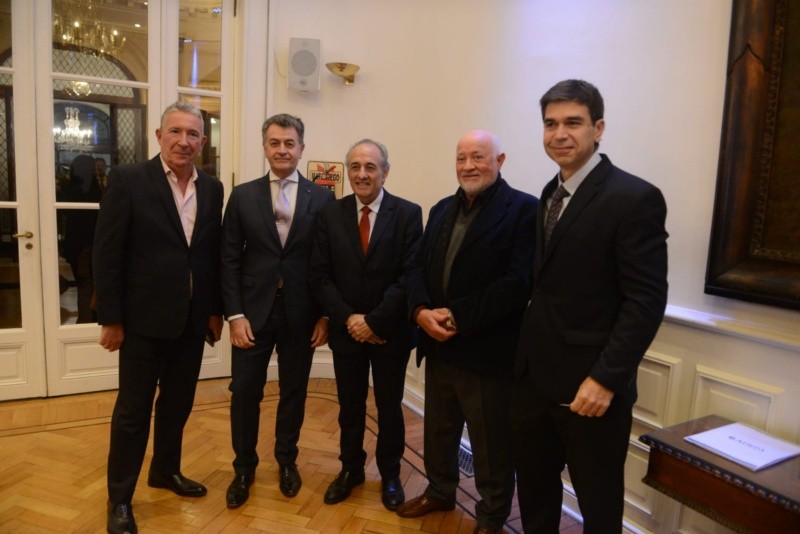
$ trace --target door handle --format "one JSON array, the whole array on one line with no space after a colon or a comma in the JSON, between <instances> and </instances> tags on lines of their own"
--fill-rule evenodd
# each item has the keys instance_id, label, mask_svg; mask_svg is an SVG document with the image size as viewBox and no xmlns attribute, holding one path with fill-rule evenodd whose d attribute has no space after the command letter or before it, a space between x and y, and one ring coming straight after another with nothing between
<instances>
[{"instance_id":1,"label":"door handle","mask_svg":"<svg viewBox=\"0 0 800 534\"><path fill-rule=\"evenodd\" d=\"M29 239L33 237L34 234L30 231L25 231L27 232L13 234L12 237L15 238L25 238Z\"/></svg>"}]
</instances>

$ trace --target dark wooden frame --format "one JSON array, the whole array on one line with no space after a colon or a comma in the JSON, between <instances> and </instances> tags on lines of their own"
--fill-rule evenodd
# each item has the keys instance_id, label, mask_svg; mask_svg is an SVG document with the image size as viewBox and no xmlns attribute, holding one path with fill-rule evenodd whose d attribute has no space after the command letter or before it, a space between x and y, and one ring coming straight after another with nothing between
<instances>
[{"instance_id":1,"label":"dark wooden frame","mask_svg":"<svg viewBox=\"0 0 800 534\"><path fill-rule=\"evenodd\" d=\"M783 227L776 223L781 214L770 213L769 188L774 172L773 157L776 126L782 112L780 104L780 86L788 81L780 77L800 77L793 69L782 70L787 20L799 20L787 16L788 0L735 0L733 6L723 126L713 221L705 286L705 293L800 310L800 239L793 239L791 224ZM778 231L784 245L788 242L791 246L774 247L764 241L765 221L771 221L770 232ZM800 28L793 28L794 36Z\"/></svg>"}]
</instances>

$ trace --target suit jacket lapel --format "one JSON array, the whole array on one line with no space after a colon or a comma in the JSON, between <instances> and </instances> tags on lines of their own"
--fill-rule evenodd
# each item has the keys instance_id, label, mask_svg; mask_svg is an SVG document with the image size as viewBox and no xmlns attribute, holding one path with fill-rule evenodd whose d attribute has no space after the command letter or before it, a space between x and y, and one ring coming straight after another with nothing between
<instances>
[{"instance_id":1,"label":"suit jacket lapel","mask_svg":"<svg viewBox=\"0 0 800 534\"><path fill-rule=\"evenodd\" d=\"M271 195L270 177L269 173L258 180L258 195L260 198L255 199L256 204L262 216L265 226L268 230L270 235L274 241L280 248L280 239L277 228ZM266 201L262 201L261 198L266 198Z\"/></svg>"},{"instance_id":2,"label":"suit jacket lapel","mask_svg":"<svg viewBox=\"0 0 800 534\"><path fill-rule=\"evenodd\" d=\"M358 215L356 208L355 195L347 195L339 204L339 215L344 233L351 246L352 250L361 261L363 261L364 255L361 247L359 230L357 221Z\"/></svg>"},{"instance_id":3,"label":"suit jacket lapel","mask_svg":"<svg viewBox=\"0 0 800 534\"><path fill-rule=\"evenodd\" d=\"M190 249L196 243L200 241L201 234L205 229L205 223L211 220L207 215L210 205L210 190L209 185L203 177L199 176L195 184L196 191L195 192L197 207L197 212L195 220L191 243L189 243Z\"/></svg>"},{"instance_id":4,"label":"suit jacket lapel","mask_svg":"<svg viewBox=\"0 0 800 534\"><path fill-rule=\"evenodd\" d=\"M397 203L396 198L390 194L384 188L384 195L378 212L376 218L371 234L368 247L367 256L371 254L384 231L389 225L390 220L393 218Z\"/></svg>"},{"instance_id":5,"label":"suit jacket lapel","mask_svg":"<svg viewBox=\"0 0 800 534\"><path fill-rule=\"evenodd\" d=\"M301 224L305 214L308 210L310 205L312 183L298 173L299 178L298 180L296 202L291 224L284 248L287 248L291 243L294 235L298 232L297 227ZM276 235L277 237L277 226L273 223Z\"/></svg>"},{"instance_id":6,"label":"suit jacket lapel","mask_svg":"<svg viewBox=\"0 0 800 534\"><path fill-rule=\"evenodd\" d=\"M534 263L534 274L537 274L541 266L546 252L544 249L544 228L547 211L546 199L550 197L558 185L558 175L547 183L542 192L536 220L536 251Z\"/></svg>"},{"instance_id":7,"label":"suit jacket lapel","mask_svg":"<svg viewBox=\"0 0 800 534\"><path fill-rule=\"evenodd\" d=\"M160 154L149 161L149 174L153 184L157 191L158 196L161 200L167 216L174 229L178 232L182 242L188 247L185 235L175 202L174 196L166 174L161 163Z\"/></svg>"},{"instance_id":8,"label":"suit jacket lapel","mask_svg":"<svg viewBox=\"0 0 800 534\"><path fill-rule=\"evenodd\" d=\"M509 196L510 188L504 181L499 184L498 188L491 197L481 209L481 211L470 225L460 248L465 248L499 223L505 216L507 210L505 208L509 201ZM503 180L499 176L497 180Z\"/></svg>"},{"instance_id":9,"label":"suit jacket lapel","mask_svg":"<svg viewBox=\"0 0 800 534\"><path fill-rule=\"evenodd\" d=\"M604 159L589 174L572 197L558 220L548 243L547 249L543 251L543 262L547 259L563 235L578 218L583 210L596 196L603 186L611 163ZM558 176L554 181L545 188L544 198L548 198L558 182ZM540 213L548 211L543 203ZM543 229L544 223L542 219L539 229Z\"/></svg>"}]
</instances>

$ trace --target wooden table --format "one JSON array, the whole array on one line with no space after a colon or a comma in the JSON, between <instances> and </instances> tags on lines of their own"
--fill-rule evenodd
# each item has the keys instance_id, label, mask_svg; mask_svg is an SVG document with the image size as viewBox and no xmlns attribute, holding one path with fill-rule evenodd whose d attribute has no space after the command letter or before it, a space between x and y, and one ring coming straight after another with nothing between
<instances>
[{"instance_id":1,"label":"wooden table","mask_svg":"<svg viewBox=\"0 0 800 534\"><path fill-rule=\"evenodd\" d=\"M800 533L800 456L756 472L685 441L685 436L722 426L733 422L719 416L711 415L643 435L639 439L651 447L647 474L643 482L728 527L743 532Z\"/></svg>"}]
</instances>

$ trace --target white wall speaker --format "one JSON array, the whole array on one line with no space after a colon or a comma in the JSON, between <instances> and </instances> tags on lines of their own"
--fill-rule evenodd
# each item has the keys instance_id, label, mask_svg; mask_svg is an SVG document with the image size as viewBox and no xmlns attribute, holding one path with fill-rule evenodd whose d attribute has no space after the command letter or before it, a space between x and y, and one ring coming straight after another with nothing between
<instances>
[{"instance_id":1,"label":"white wall speaker","mask_svg":"<svg viewBox=\"0 0 800 534\"><path fill-rule=\"evenodd\" d=\"M321 41L318 39L300 38L290 38L288 77L288 88L300 91L320 91L320 53Z\"/></svg>"}]
</instances>

